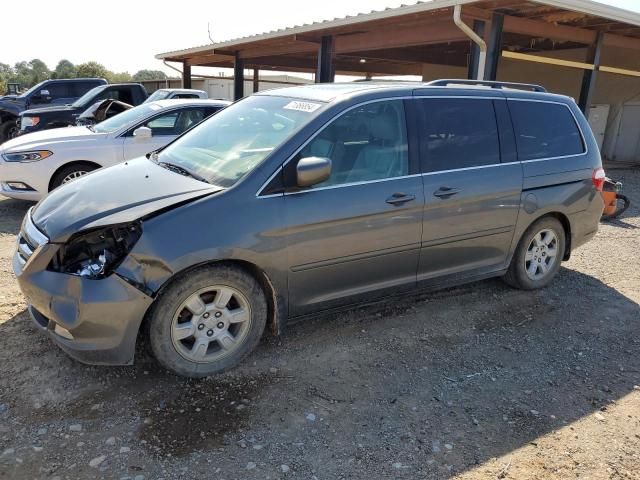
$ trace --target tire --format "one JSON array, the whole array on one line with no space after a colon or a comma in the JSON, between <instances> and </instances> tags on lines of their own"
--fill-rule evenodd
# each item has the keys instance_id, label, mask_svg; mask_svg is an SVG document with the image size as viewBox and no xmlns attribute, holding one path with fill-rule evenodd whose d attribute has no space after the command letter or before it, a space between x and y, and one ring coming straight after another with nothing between
<instances>
[{"instance_id":1,"label":"tire","mask_svg":"<svg viewBox=\"0 0 640 480\"><path fill-rule=\"evenodd\" d=\"M268 311L265 293L255 278L240 268L229 265L220 264L215 266L203 267L183 275L171 283L156 301L150 313L148 329L149 341L152 353L163 367L181 376L199 378L221 373L238 365L258 344L266 326Z\"/></svg>"},{"instance_id":2,"label":"tire","mask_svg":"<svg viewBox=\"0 0 640 480\"><path fill-rule=\"evenodd\" d=\"M544 217L531 224L523 235L517 247L508 270L503 278L506 283L512 287L524 290L532 290L546 287L558 273L565 253L566 241L564 228L558 220L552 217ZM551 258L551 252L554 252L553 262Z\"/></svg>"},{"instance_id":3,"label":"tire","mask_svg":"<svg viewBox=\"0 0 640 480\"><path fill-rule=\"evenodd\" d=\"M0 144L15 137L18 132L18 128L15 120L8 120L0 125Z\"/></svg>"},{"instance_id":4,"label":"tire","mask_svg":"<svg viewBox=\"0 0 640 480\"><path fill-rule=\"evenodd\" d=\"M96 170L101 167L94 164L86 162L77 162L63 167L54 175L51 182L49 191L51 191L63 184L74 179L84 175L92 171Z\"/></svg>"}]
</instances>

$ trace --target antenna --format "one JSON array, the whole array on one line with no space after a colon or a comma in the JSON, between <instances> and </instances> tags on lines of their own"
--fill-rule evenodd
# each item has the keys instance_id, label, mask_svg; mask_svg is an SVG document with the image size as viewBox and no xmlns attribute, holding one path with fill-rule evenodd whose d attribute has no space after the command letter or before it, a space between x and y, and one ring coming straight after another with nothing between
<instances>
[{"instance_id":1,"label":"antenna","mask_svg":"<svg viewBox=\"0 0 640 480\"><path fill-rule=\"evenodd\" d=\"M210 22L207 22L207 28L209 40L210 40L211 44L213 44L215 43L212 37L211 32L210 26Z\"/></svg>"}]
</instances>

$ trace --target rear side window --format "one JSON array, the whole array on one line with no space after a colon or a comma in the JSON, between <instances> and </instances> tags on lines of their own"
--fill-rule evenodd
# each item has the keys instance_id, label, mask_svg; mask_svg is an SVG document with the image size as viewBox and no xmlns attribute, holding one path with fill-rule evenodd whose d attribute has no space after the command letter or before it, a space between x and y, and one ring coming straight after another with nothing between
<instances>
[{"instance_id":1,"label":"rear side window","mask_svg":"<svg viewBox=\"0 0 640 480\"><path fill-rule=\"evenodd\" d=\"M51 83L47 85L41 90L48 90L51 97L55 99L60 98L66 98L71 96L68 88L68 84L64 83Z\"/></svg>"},{"instance_id":2,"label":"rear side window","mask_svg":"<svg viewBox=\"0 0 640 480\"><path fill-rule=\"evenodd\" d=\"M72 97L76 97L79 98L93 88L102 84L101 82L81 81L83 82L69 82L70 93Z\"/></svg>"},{"instance_id":3,"label":"rear side window","mask_svg":"<svg viewBox=\"0 0 640 480\"><path fill-rule=\"evenodd\" d=\"M574 117L568 107L562 104L526 101L515 101L509 100L509 108L512 116L516 138L519 160L524 161L560 157L581 154L585 152L584 144Z\"/></svg>"},{"instance_id":4,"label":"rear side window","mask_svg":"<svg viewBox=\"0 0 640 480\"><path fill-rule=\"evenodd\" d=\"M492 100L476 99L467 99L420 99L420 115L422 119L419 132L423 172L434 172L496 164L500 163L500 146L495 112Z\"/></svg>"}]
</instances>

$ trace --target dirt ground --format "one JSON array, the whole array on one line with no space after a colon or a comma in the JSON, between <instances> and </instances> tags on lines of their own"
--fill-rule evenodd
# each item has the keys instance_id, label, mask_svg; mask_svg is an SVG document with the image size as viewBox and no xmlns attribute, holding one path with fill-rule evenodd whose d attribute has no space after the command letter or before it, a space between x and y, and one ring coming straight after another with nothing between
<instances>
[{"instance_id":1,"label":"dirt ground","mask_svg":"<svg viewBox=\"0 0 640 480\"><path fill-rule=\"evenodd\" d=\"M267 338L244 365L227 375L196 381L174 377L144 358L131 368L86 367L72 360L32 327L10 266L16 231L29 204L0 199L0 479L293 479L499 479L640 479L640 171L618 170L609 173L622 180L635 205L618 221L603 224L595 240L575 252L551 287L535 293L512 290L496 279L434 293L415 295L312 320L293 326L282 338Z\"/></svg>"}]
</instances>

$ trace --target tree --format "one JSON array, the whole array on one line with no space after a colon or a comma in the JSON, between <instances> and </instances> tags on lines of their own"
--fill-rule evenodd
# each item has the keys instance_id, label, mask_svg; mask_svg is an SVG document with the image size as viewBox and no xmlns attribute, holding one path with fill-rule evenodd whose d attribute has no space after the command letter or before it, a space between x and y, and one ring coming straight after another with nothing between
<instances>
[{"instance_id":1,"label":"tree","mask_svg":"<svg viewBox=\"0 0 640 480\"><path fill-rule=\"evenodd\" d=\"M52 74L52 78L58 79L62 79L75 78L76 76L76 68L73 63L65 59L61 59L58 63L53 73Z\"/></svg>"},{"instance_id":2,"label":"tree","mask_svg":"<svg viewBox=\"0 0 640 480\"><path fill-rule=\"evenodd\" d=\"M10 77L13 73L13 70L9 64L0 63L0 95L4 95L7 90L7 83Z\"/></svg>"},{"instance_id":3,"label":"tree","mask_svg":"<svg viewBox=\"0 0 640 480\"><path fill-rule=\"evenodd\" d=\"M133 75L133 80L138 82L142 81L153 80L162 80L167 79L167 75L163 72L158 70L148 70L144 69L146 70L141 70L137 72Z\"/></svg>"},{"instance_id":4,"label":"tree","mask_svg":"<svg viewBox=\"0 0 640 480\"><path fill-rule=\"evenodd\" d=\"M38 59L34 59L29 62L28 67L30 68L31 80L33 85L38 83L51 77L51 72L47 66L42 60Z\"/></svg>"},{"instance_id":5,"label":"tree","mask_svg":"<svg viewBox=\"0 0 640 480\"><path fill-rule=\"evenodd\" d=\"M77 77L82 78L106 78L110 72L102 65L94 61L90 61L76 66L76 71Z\"/></svg>"},{"instance_id":6,"label":"tree","mask_svg":"<svg viewBox=\"0 0 640 480\"><path fill-rule=\"evenodd\" d=\"M132 75L127 72L121 72L117 73L113 72L109 72L108 76L105 78L111 83L121 83L130 82L132 79Z\"/></svg>"}]
</instances>

